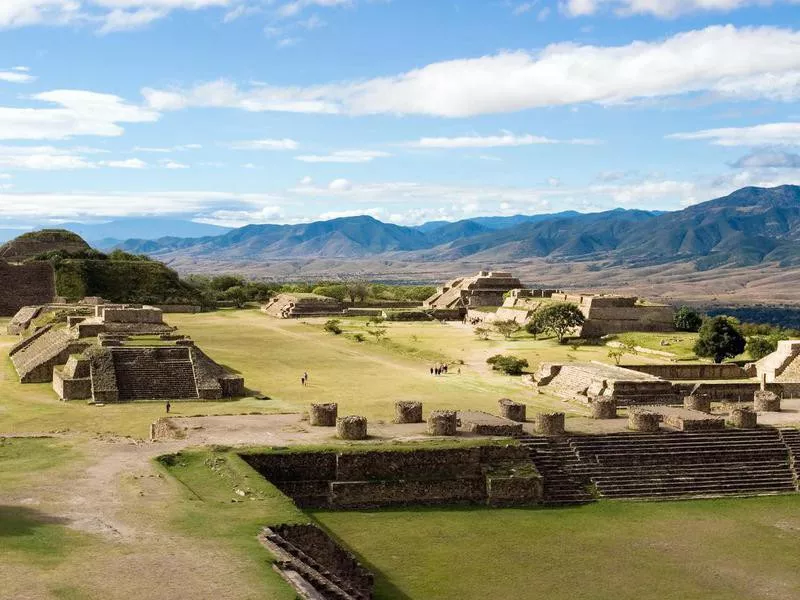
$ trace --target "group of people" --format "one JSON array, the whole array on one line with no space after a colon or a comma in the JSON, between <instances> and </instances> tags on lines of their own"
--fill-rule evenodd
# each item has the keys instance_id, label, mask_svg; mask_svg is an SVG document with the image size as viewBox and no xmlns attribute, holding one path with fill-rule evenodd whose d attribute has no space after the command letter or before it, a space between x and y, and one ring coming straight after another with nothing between
<instances>
[{"instance_id":1,"label":"group of people","mask_svg":"<svg viewBox=\"0 0 800 600\"><path fill-rule=\"evenodd\" d=\"M437 365L430 368L430 373L437 376L447 374L448 370L448 364L440 364L442 365ZM460 368L459 371L460 373Z\"/></svg>"},{"instance_id":2,"label":"group of people","mask_svg":"<svg viewBox=\"0 0 800 600\"><path fill-rule=\"evenodd\" d=\"M307 372L304 372L302 376L301 377L301 385L303 386L307 386L308 382L309 376Z\"/></svg>"},{"instance_id":3,"label":"group of people","mask_svg":"<svg viewBox=\"0 0 800 600\"><path fill-rule=\"evenodd\" d=\"M476 317L472 317L468 318L466 315L462 320L462 324L467 325L467 324L472 325L477 325L483 322L482 318Z\"/></svg>"}]
</instances>

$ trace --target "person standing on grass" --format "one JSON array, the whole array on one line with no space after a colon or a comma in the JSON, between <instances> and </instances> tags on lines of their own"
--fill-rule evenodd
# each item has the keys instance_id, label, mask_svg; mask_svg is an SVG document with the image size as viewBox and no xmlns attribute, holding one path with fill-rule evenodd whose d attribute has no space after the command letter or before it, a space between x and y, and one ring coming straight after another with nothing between
<instances>
[{"instance_id":1,"label":"person standing on grass","mask_svg":"<svg viewBox=\"0 0 800 600\"><path fill-rule=\"evenodd\" d=\"M167 415L168 414L170 413L171 407L171 403L168 401L167 400L165 407Z\"/></svg>"},{"instance_id":2,"label":"person standing on grass","mask_svg":"<svg viewBox=\"0 0 800 600\"><path fill-rule=\"evenodd\" d=\"M309 379L309 376L307 372L304 372L303 377L305 381L305 384L307 384Z\"/></svg>"}]
</instances>

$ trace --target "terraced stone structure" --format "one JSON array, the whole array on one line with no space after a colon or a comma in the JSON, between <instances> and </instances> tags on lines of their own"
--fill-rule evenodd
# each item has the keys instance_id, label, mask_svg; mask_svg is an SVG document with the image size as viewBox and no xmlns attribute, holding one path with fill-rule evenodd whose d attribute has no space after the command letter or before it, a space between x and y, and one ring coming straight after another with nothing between
<instances>
[{"instance_id":1,"label":"terraced stone structure","mask_svg":"<svg viewBox=\"0 0 800 600\"><path fill-rule=\"evenodd\" d=\"M262 306L261 310L269 316L286 319L295 318L334 316L342 316L345 307L342 302L333 298L309 293L285 293L278 295Z\"/></svg>"},{"instance_id":2,"label":"terraced stone structure","mask_svg":"<svg viewBox=\"0 0 800 600\"><path fill-rule=\"evenodd\" d=\"M10 359L19 377L21 383L43 383L52 381L54 367L66 364L72 355L79 354L91 345L90 341L80 339L76 329L53 325L47 325L13 346L9 352Z\"/></svg>"},{"instance_id":3,"label":"terraced stone structure","mask_svg":"<svg viewBox=\"0 0 800 600\"><path fill-rule=\"evenodd\" d=\"M461 309L465 311L470 308L485 306L499 306L503 304L504 295L513 289L523 287L519 279L508 272L486 271L480 271L476 276L464 278L457 278L448 282L443 286L437 289L437 292L424 301L423 306L427 308L442 309Z\"/></svg>"},{"instance_id":4,"label":"terraced stone structure","mask_svg":"<svg viewBox=\"0 0 800 600\"><path fill-rule=\"evenodd\" d=\"M53 301L56 295L55 278L53 267L49 262L37 261L21 264L13 264L0 260L0 316L12 316L24 307L45 304Z\"/></svg>"}]
</instances>

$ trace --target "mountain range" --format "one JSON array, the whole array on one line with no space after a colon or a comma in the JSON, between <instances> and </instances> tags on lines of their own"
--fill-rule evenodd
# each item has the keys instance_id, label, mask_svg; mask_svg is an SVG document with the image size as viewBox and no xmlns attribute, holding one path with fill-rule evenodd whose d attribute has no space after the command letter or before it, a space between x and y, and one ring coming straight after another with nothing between
<instances>
[{"instance_id":1,"label":"mountain range","mask_svg":"<svg viewBox=\"0 0 800 600\"><path fill-rule=\"evenodd\" d=\"M215 235L196 237L169 236L156 239L130 239L116 245L124 250L149 254L167 261L215 261L228 264L287 259L327 259L348 260L381 258L411 262L472 261L486 264L509 263L537 258L549 261L600 261L605 265L638 267L690 261L698 271L723 266L749 266L768 262L786 266L800 264L800 186L787 185L773 188L743 188L727 196L671 212L616 209L597 213L566 212L544 215L475 218L454 222L430 222L414 228L385 223L368 216L349 217L296 225L250 225Z\"/></svg>"}]
</instances>

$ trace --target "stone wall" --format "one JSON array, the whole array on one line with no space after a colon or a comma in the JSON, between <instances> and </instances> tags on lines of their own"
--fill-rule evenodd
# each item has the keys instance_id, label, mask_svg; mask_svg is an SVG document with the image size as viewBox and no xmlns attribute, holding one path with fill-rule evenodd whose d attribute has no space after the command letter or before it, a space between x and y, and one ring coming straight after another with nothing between
<instances>
[{"instance_id":1,"label":"stone wall","mask_svg":"<svg viewBox=\"0 0 800 600\"><path fill-rule=\"evenodd\" d=\"M112 323L160 324L163 322L163 315L161 310L157 308L149 306L131 307L133 306L119 306L107 307L99 304L97 308L99 314L105 322Z\"/></svg>"},{"instance_id":2,"label":"stone wall","mask_svg":"<svg viewBox=\"0 0 800 600\"><path fill-rule=\"evenodd\" d=\"M0 316L11 316L24 306L45 304L51 302L56 295L55 284L55 277L52 265L48 262L42 261L32 262L20 265L13 265L0 260Z\"/></svg>"},{"instance_id":3,"label":"stone wall","mask_svg":"<svg viewBox=\"0 0 800 600\"><path fill-rule=\"evenodd\" d=\"M52 377L52 385L54 390L58 395L61 400L70 400L89 399L92 395L92 389L91 380L88 376L80 378L69 378L65 373L63 367L56 366L53 370Z\"/></svg>"},{"instance_id":4,"label":"stone wall","mask_svg":"<svg viewBox=\"0 0 800 600\"><path fill-rule=\"evenodd\" d=\"M337 452L330 451L257 454L241 454L244 460L301 506L321 506L347 508L416 504L474 503L500 505L537 503L540 499L542 491L541 477L535 469L526 449L510 445L466 448ZM490 477L495 480L494 493L488 481Z\"/></svg>"},{"instance_id":5,"label":"stone wall","mask_svg":"<svg viewBox=\"0 0 800 600\"><path fill-rule=\"evenodd\" d=\"M168 305L156 305L153 307L162 311L162 313L184 313L193 314L201 312L201 308L199 305L173 304Z\"/></svg>"},{"instance_id":6,"label":"stone wall","mask_svg":"<svg viewBox=\"0 0 800 600\"><path fill-rule=\"evenodd\" d=\"M637 365L619 365L623 368L653 375L662 379L675 381L682 380L714 380L745 379L749 378L744 369L738 365L732 364L659 364Z\"/></svg>"}]
</instances>

